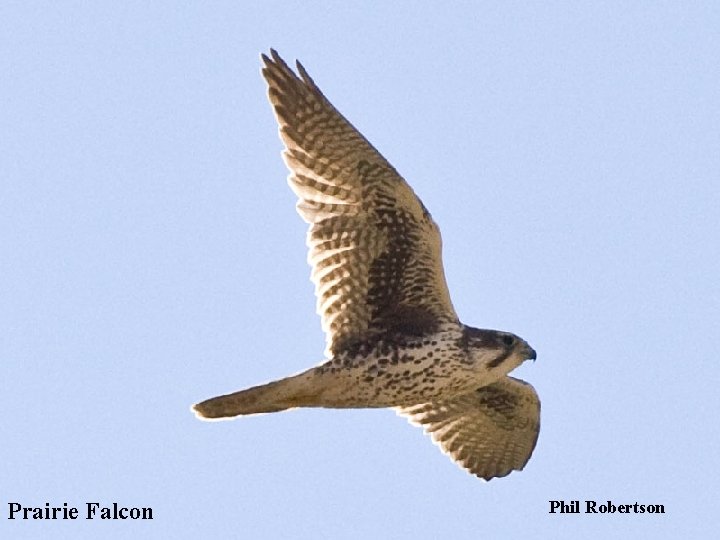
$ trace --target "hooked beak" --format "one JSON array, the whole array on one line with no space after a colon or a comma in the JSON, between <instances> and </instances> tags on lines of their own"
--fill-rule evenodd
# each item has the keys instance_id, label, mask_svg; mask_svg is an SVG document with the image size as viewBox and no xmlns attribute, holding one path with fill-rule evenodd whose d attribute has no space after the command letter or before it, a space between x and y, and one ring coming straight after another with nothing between
<instances>
[{"instance_id":1,"label":"hooked beak","mask_svg":"<svg viewBox=\"0 0 720 540\"><path fill-rule=\"evenodd\" d=\"M526 344L526 359L535 361L537 357L536 351L533 348Z\"/></svg>"}]
</instances>

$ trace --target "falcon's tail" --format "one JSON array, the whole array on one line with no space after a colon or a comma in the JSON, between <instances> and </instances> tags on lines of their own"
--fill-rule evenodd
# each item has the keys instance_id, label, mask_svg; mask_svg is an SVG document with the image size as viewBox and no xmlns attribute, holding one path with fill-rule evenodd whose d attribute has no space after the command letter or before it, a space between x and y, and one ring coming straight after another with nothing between
<instances>
[{"instance_id":1,"label":"falcon's tail","mask_svg":"<svg viewBox=\"0 0 720 540\"><path fill-rule=\"evenodd\" d=\"M296 407L311 406L315 403L315 393L308 392L307 379L305 372L295 376L286 378L233 393L212 398L197 404L192 407L197 416L202 419L214 419L229 418L241 415L276 412Z\"/></svg>"}]
</instances>

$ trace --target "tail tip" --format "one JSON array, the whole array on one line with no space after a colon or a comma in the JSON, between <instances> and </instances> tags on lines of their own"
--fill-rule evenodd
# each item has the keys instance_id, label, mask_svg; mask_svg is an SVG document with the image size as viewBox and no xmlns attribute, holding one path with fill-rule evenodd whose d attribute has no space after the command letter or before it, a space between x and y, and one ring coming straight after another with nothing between
<instances>
[{"instance_id":1,"label":"tail tip","mask_svg":"<svg viewBox=\"0 0 720 540\"><path fill-rule=\"evenodd\" d=\"M191 410L199 420L210 421L228 419L228 416L222 413L217 407L213 407L211 403L212 399L191 405Z\"/></svg>"}]
</instances>

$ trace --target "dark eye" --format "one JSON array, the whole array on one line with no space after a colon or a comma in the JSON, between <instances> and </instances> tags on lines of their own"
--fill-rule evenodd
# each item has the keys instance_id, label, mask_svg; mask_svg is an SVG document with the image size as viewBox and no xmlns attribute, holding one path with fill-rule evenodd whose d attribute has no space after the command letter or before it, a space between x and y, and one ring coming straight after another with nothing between
<instances>
[{"instance_id":1,"label":"dark eye","mask_svg":"<svg viewBox=\"0 0 720 540\"><path fill-rule=\"evenodd\" d=\"M513 336L507 335L506 335L502 337L502 341L505 345L505 346L509 347L513 345L515 341Z\"/></svg>"}]
</instances>

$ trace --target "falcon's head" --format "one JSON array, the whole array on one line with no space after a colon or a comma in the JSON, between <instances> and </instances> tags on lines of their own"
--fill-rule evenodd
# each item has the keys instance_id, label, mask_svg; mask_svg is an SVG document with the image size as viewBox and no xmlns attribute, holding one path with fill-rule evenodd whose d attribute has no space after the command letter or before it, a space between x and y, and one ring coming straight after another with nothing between
<instances>
[{"instance_id":1,"label":"falcon's head","mask_svg":"<svg viewBox=\"0 0 720 540\"><path fill-rule=\"evenodd\" d=\"M535 360L537 355L535 350L525 341L512 333L492 330L480 329L464 326L462 340L463 346L477 365L484 366L489 372L497 372L498 377L505 375L527 360Z\"/></svg>"}]
</instances>

